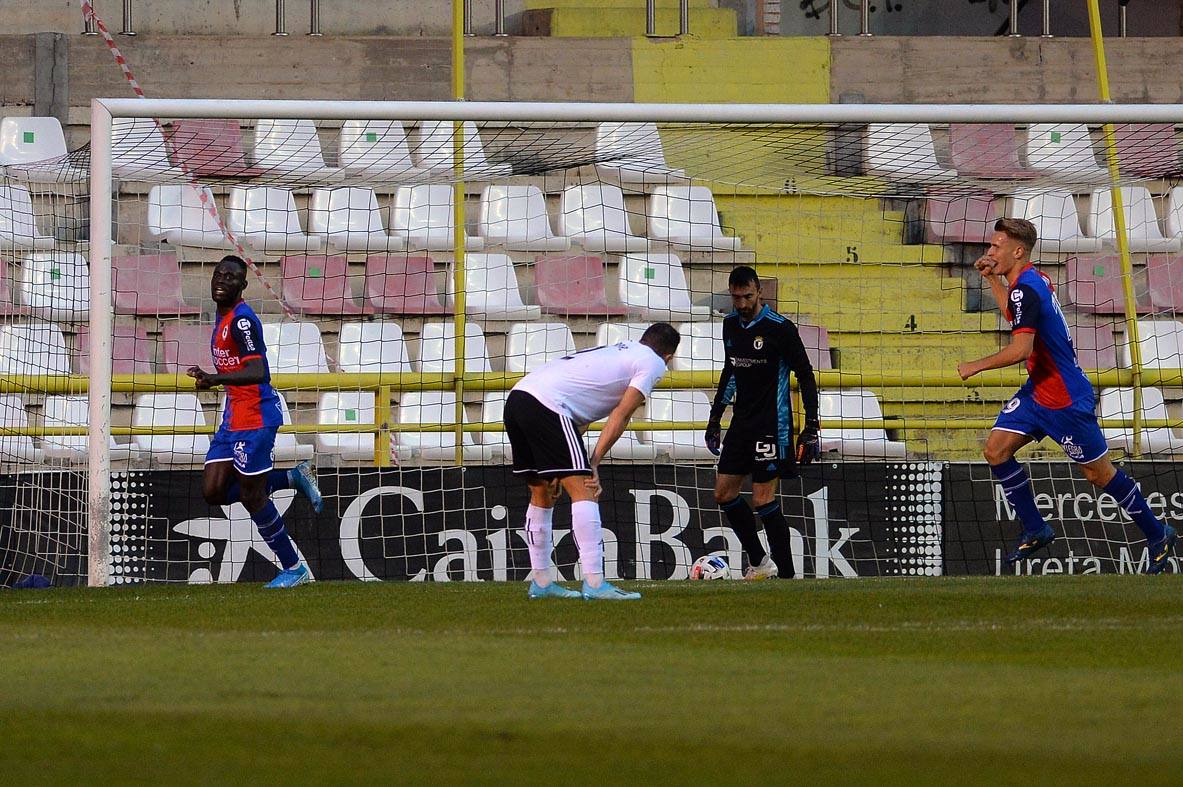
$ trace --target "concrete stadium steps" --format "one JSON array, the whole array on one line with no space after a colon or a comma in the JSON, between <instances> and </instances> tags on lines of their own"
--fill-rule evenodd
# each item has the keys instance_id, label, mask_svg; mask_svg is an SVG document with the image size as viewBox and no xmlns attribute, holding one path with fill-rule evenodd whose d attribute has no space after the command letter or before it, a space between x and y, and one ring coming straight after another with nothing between
<instances>
[{"instance_id":1,"label":"concrete stadium steps","mask_svg":"<svg viewBox=\"0 0 1183 787\"><path fill-rule=\"evenodd\" d=\"M646 35L646 4L627 0L527 0L521 19L522 34L529 36L572 37L631 37ZM699 38L712 39L735 38L738 32L736 11L729 8L718 8L714 0L691 0L689 24L692 34ZM658 0L655 16L656 33L663 36L677 35L680 25L680 13L678 0Z\"/></svg>"},{"instance_id":2,"label":"concrete stadium steps","mask_svg":"<svg viewBox=\"0 0 1183 787\"><path fill-rule=\"evenodd\" d=\"M957 364L996 352L1000 346L998 334L975 332L968 332L891 334L829 331L831 347L838 351L837 368L844 373L895 374L903 370L914 371L919 377L927 371L947 377L956 374Z\"/></svg>"}]
</instances>

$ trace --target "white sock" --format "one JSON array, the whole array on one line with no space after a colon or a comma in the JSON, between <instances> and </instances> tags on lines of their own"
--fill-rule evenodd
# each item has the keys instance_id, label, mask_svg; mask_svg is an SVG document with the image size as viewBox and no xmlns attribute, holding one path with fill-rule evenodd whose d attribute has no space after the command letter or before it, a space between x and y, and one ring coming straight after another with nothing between
<instances>
[{"instance_id":1,"label":"white sock","mask_svg":"<svg viewBox=\"0 0 1183 787\"><path fill-rule=\"evenodd\" d=\"M574 501L572 507L573 531L579 551L580 561L583 576L590 586L597 587L601 584L603 577L603 550L601 518L598 503L594 501Z\"/></svg>"},{"instance_id":2,"label":"white sock","mask_svg":"<svg viewBox=\"0 0 1183 787\"><path fill-rule=\"evenodd\" d=\"M552 526L553 508L543 508L530 504L527 509L523 534L527 543L534 582L542 586L548 585L551 581Z\"/></svg>"}]
</instances>

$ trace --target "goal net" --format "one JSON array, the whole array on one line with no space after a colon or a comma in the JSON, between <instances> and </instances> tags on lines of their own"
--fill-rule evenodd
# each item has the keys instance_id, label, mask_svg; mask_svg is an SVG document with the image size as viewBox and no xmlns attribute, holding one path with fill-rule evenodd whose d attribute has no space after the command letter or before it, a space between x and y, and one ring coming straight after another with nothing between
<instances>
[{"instance_id":1,"label":"goal net","mask_svg":"<svg viewBox=\"0 0 1183 787\"><path fill-rule=\"evenodd\" d=\"M530 569L521 530L528 494L513 473L501 413L507 391L521 375L577 350L634 338L651 322L672 322L683 337L669 373L608 456L602 471L607 574L628 579L682 579L697 556L723 553L737 577L746 561L714 498L715 465L701 438L723 362L722 319L731 309L726 277L737 264L757 268L765 302L796 325L820 386L822 461L781 482L779 502L791 528L795 575L804 577L1132 571L1145 561L1145 542L1114 501L1086 483L1058 444L1044 441L1024 450L1041 508L1062 537L1043 558L1007 568L1001 560L1019 528L980 454L993 419L1027 377L1018 366L960 381L956 364L991 354L1008 342L1009 328L974 268L999 216L1029 217L1039 229L1038 267L1054 284L1082 366L1093 379L1108 444L1165 519L1178 518L1183 502L1177 465L1180 331L1173 314L1183 300L1183 197L1171 107L796 107L156 101L97 101L90 145L46 155L39 118L7 118L0 184L2 431L0 585L39 573L60 584L269 580L278 564L242 505L210 506L202 496L202 464L225 405L222 392L196 392L187 368L211 369L210 342L218 316L209 291L213 267L229 253L249 263L246 301L261 318L267 362L285 413L273 460L280 469L313 460L326 501L323 513L290 488L272 495L300 552L319 580L521 580ZM579 576L567 505L555 510L556 565L563 579ZM804 414L795 386L787 403L799 428Z\"/></svg>"}]
</instances>

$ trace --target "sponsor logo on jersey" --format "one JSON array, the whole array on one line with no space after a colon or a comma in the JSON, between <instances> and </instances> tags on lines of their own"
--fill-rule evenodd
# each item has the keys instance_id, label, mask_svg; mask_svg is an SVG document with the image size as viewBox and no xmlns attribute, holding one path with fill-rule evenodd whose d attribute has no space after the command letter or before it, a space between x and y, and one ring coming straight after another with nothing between
<instances>
[{"instance_id":1,"label":"sponsor logo on jersey","mask_svg":"<svg viewBox=\"0 0 1183 787\"><path fill-rule=\"evenodd\" d=\"M1022 321L1023 290L1015 289L1010 294L1012 319L1011 320L1012 324L1016 324Z\"/></svg>"},{"instance_id":2,"label":"sponsor logo on jersey","mask_svg":"<svg viewBox=\"0 0 1183 787\"><path fill-rule=\"evenodd\" d=\"M225 340L228 336L229 331L229 327L228 325L223 328L221 335L221 339Z\"/></svg>"},{"instance_id":3,"label":"sponsor logo on jersey","mask_svg":"<svg viewBox=\"0 0 1183 787\"><path fill-rule=\"evenodd\" d=\"M758 350L762 349L764 344L764 340L762 336L756 336L753 340L753 349Z\"/></svg>"},{"instance_id":4,"label":"sponsor logo on jersey","mask_svg":"<svg viewBox=\"0 0 1183 787\"><path fill-rule=\"evenodd\" d=\"M1076 444L1072 435L1065 435L1061 440L1061 445L1066 455L1075 460L1079 460L1083 458L1083 447Z\"/></svg>"},{"instance_id":5,"label":"sponsor logo on jersey","mask_svg":"<svg viewBox=\"0 0 1183 787\"><path fill-rule=\"evenodd\" d=\"M244 343L248 351L254 351L255 347L251 330L251 321L244 317L238 320L236 325L242 333Z\"/></svg>"}]
</instances>

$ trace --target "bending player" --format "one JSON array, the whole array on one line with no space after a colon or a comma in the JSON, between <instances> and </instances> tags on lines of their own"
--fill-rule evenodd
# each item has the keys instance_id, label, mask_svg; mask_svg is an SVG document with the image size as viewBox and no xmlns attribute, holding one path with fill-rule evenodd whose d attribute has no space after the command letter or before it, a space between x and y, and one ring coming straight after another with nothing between
<instances>
[{"instance_id":1,"label":"bending player","mask_svg":"<svg viewBox=\"0 0 1183 787\"><path fill-rule=\"evenodd\" d=\"M247 285L247 265L241 258L228 254L215 267L211 281L211 295L217 306L217 320L210 343L215 371L212 375L195 366L188 369L188 375L195 379L198 391L221 385L226 388L226 403L220 427L211 442L204 465L203 496L209 505L229 505L240 501L283 566L283 570L266 588L293 587L313 580L310 570L300 559L279 512L269 497L273 491L294 487L306 495L317 513L323 509L323 500L308 461L288 471L274 469L272 455L276 432L283 421L280 399L269 383L270 378L260 320L241 296Z\"/></svg>"},{"instance_id":2,"label":"bending player","mask_svg":"<svg viewBox=\"0 0 1183 787\"><path fill-rule=\"evenodd\" d=\"M750 266L737 266L730 274L728 284L734 310L723 319L723 338L725 358L705 437L706 446L719 457L714 497L739 539L750 561L744 579L789 578L794 575L789 529L776 498L778 478L796 478L796 465L812 463L819 456L818 417L818 394L812 367L795 325L762 302L758 274ZM794 454L792 442L794 427L790 404L788 375L791 370L796 378L806 415ZM752 504L763 522L771 553L771 560L759 540L753 509L741 496L741 485L748 474L752 479ZM721 415L728 404L733 404L733 417L724 439L721 428Z\"/></svg>"},{"instance_id":3,"label":"bending player","mask_svg":"<svg viewBox=\"0 0 1183 787\"><path fill-rule=\"evenodd\" d=\"M639 342L625 342L589 349L551 362L525 376L510 391L504 410L504 421L512 449L514 473L525 477L532 498L526 514L525 533L532 570L528 598L583 598L589 600L636 600L641 594L621 590L604 579L602 529L598 501L600 490L597 466L623 432L630 419L665 373L681 339L677 331L667 323L657 323L646 329ZM571 498L573 529L584 579L581 594L551 581L552 517L560 486ZM582 433L588 424L608 417L589 461Z\"/></svg>"},{"instance_id":4,"label":"bending player","mask_svg":"<svg viewBox=\"0 0 1183 787\"><path fill-rule=\"evenodd\" d=\"M1038 237L1033 223L1023 219L1003 218L996 222L988 251L974 265L990 286L999 308L1012 324L1011 342L998 353L957 366L963 381L980 372L1026 361L1029 379L1001 410L989 435L983 452L994 476L1022 523L1024 532L1016 548L1005 559L1012 565L1052 543L1057 536L1038 511L1027 472L1014 458L1017 449L1046 435L1059 442L1066 455L1079 465L1086 479L1112 496L1145 534L1149 549L1148 574L1160 573L1166 566L1177 536L1174 528L1157 520L1133 480L1108 460L1108 450L1094 414L1095 399L1092 385L1079 367L1066 322L1048 279L1032 267L1030 255Z\"/></svg>"}]
</instances>

